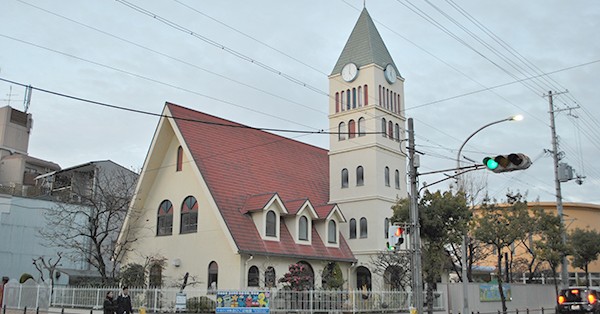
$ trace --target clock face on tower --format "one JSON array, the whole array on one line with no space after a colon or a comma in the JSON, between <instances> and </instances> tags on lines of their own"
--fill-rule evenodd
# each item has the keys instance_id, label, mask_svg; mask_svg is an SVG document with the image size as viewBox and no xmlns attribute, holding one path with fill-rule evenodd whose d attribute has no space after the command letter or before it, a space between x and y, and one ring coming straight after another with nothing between
<instances>
[{"instance_id":1,"label":"clock face on tower","mask_svg":"<svg viewBox=\"0 0 600 314\"><path fill-rule=\"evenodd\" d=\"M387 81L391 84L395 83L397 78L397 74L395 69L392 64L388 64L385 69L384 71L384 75Z\"/></svg>"},{"instance_id":2,"label":"clock face on tower","mask_svg":"<svg viewBox=\"0 0 600 314\"><path fill-rule=\"evenodd\" d=\"M341 73L342 77L346 82L350 82L357 78L358 73L358 69L355 63L347 63L342 69Z\"/></svg>"}]
</instances>

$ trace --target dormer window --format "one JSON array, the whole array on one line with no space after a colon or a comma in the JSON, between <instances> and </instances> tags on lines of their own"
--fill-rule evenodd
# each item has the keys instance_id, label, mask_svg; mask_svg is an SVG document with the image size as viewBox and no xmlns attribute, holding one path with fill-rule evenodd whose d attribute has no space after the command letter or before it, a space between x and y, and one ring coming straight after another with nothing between
<instances>
[{"instance_id":1,"label":"dormer window","mask_svg":"<svg viewBox=\"0 0 600 314\"><path fill-rule=\"evenodd\" d=\"M301 216L299 220L299 225L298 236L299 240L303 240L307 241L308 239L308 220L306 216Z\"/></svg>"},{"instance_id":2,"label":"dormer window","mask_svg":"<svg viewBox=\"0 0 600 314\"><path fill-rule=\"evenodd\" d=\"M334 244L337 243L337 228L336 223L334 220L330 220L328 223L328 243Z\"/></svg>"},{"instance_id":3,"label":"dormer window","mask_svg":"<svg viewBox=\"0 0 600 314\"><path fill-rule=\"evenodd\" d=\"M276 235L277 225L277 216L273 210L271 210L267 212L266 217L266 236L274 237L278 236Z\"/></svg>"}]
</instances>

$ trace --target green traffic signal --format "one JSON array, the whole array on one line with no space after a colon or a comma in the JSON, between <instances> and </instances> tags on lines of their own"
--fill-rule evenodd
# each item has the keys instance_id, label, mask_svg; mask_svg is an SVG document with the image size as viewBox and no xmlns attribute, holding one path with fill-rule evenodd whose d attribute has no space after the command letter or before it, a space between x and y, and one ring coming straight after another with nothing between
<instances>
[{"instance_id":1,"label":"green traffic signal","mask_svg":"<svg viewBox=\"0 0 600 314\"><path fill-rule=\"evenodd\" d=\"M499 164L499 163L494 160L494 158L486 157L485 159L484 157L483 163L488 169L493 170L497 168Z\"/></svg>"}]
</instances>

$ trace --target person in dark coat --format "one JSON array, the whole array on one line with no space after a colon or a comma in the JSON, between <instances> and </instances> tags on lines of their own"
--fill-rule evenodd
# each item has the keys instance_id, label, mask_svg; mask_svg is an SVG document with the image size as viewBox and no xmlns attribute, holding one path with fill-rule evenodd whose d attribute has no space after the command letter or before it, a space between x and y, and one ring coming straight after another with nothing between
<instances>
[{"instance_id":1,"label":"person in dark coat","mask_svg":"<svg viewBox=\"0 0 600 314\"><path fill-rule=\"evenodd\" d=\"M128 287L124 286L122 290L122 293L118 296L117 301L118 308L117 313L118 314L130 314L133 312L132 307L131 299L128 293Z\"/></svg>"},{"instance_id":2,"label":"person in dark coat","mask_svg":"<svg viewBox=\"0 0 600 314\"><path fill-rule=\"evenodd\" d=\"M104 314L115 314L117 310L117 306L116 302L113 298L113 292L109 290L106 295L103 305Z\"/></svg>"}]
</instances>

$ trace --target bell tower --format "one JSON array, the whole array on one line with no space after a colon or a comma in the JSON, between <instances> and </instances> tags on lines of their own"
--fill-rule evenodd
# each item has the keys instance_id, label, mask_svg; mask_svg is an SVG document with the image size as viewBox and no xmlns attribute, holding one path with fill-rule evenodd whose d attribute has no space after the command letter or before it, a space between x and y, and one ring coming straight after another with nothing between
<instances>
[{"instance_id":1,"label":"bell tower","mask_svg":"<svg viewBox=\"0 0 600 314\"><path fill-rule=\"evenodd\" d=\"M338 132L330 135L330 202L338 204L349 223L340 229L359 262L358 267L368 268L371 256L386 248L387 222L392 213L391 208L398 198L407 197L406 176L406 153L403 140L405 136L404 97L403 79L366 8L361 13L343 50L329 77L329 123L330 129ZM361 269L361 275L357 271L354 278L350 278L351 288L360 288L364 283L365 270ZM373 289L385 288L381 277L378 281L372 269L368 269L372 276L371 283Z\"/></svg>"}]
</instances>

